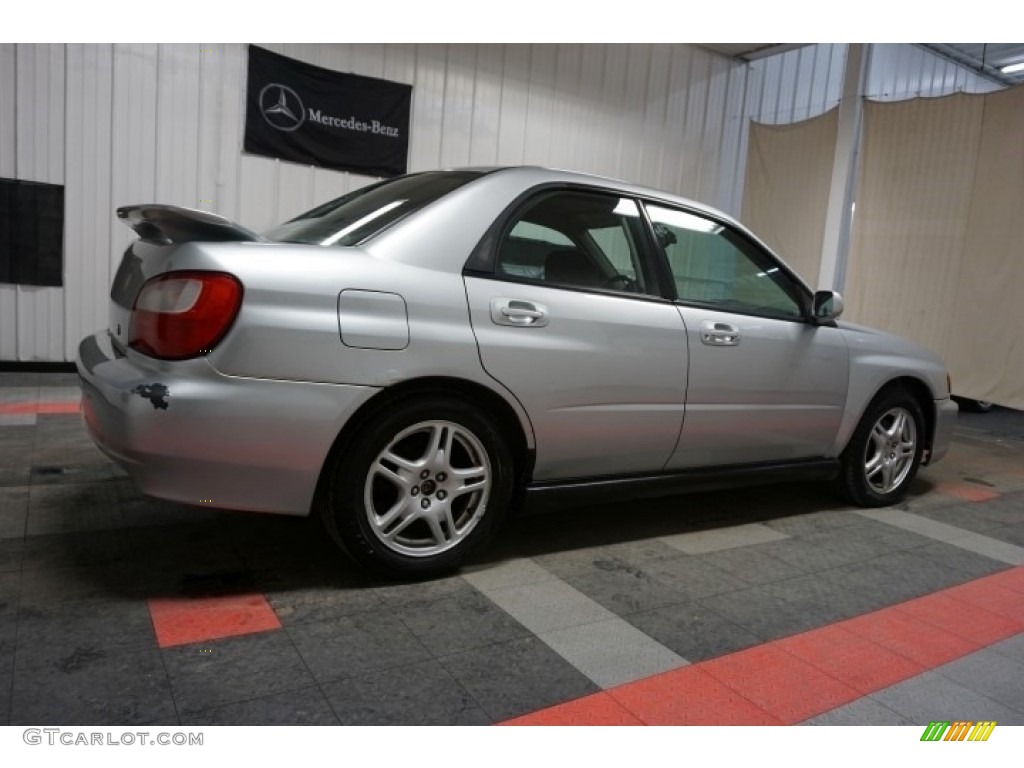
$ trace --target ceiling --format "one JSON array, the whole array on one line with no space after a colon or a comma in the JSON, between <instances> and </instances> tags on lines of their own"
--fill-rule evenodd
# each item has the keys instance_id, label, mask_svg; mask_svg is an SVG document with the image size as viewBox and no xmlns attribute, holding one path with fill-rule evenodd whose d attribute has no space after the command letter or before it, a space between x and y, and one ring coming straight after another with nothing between
<instances>
[{"instance_id":1,"label":"ceiling","mask_svg":"<svg viewBox=\"0 0 1024 768\"><path fill-rule=\"evenodd\" d=\"M701 43L699 46L730 57L751 61L781 53L801 47L808 44L749 43L723 44L709 44Z\"/></svg>"},{"instance_id":2,"label":"ceiling","mask_svg":"<svg viewBox=\"0 0 1024 768\"><path fill-rule=\"evenodd\" d=\"M1005 85L1014 85L1024 83L1024 71L1007 74L1001 73L1000 68L1008 64L1024 61L1024 44L1014 43L991 44L975 43L941 43L939 44L919 44L923 47L945 58L950 59L988 78Z\"/></svg>"},{"instance_id":3,"label":"ceiling","mask_svg":"<svg viewBox=\"0 0 1024 768\"><path fill-rule=\"evenodd\" d=\"M1024 60L1024 44L1011 43L995 44L939 43L941 44L918 44L919 46L947 59L951 60L979 74L1003 85L1014 85L1024 83L1024 71L1008 74L1001 73L1000 68L1008 64ZM807 44L750 43L736 43L734 44L700 44L705 48L721 54L746 61L752 61L792 50Z\"/></svg>"}]
</instances>

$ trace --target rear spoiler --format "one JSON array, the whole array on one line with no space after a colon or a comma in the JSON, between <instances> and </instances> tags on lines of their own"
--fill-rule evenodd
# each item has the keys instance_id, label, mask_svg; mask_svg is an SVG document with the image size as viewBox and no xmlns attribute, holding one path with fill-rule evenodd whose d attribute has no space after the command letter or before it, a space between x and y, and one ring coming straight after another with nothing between
<instances>
[{"instance_id":1,"label":"rear spoiler","mask_svg":"<svg viewBox=\"0 0 1024 768\"><path fill-rule=\"evenodd\" d=\"M264 237L221 216L204 211L160 204L122 206L116 210L118 218L134 230L143 241L165 245L195 241L218 242L266 242Z\"/></svg>"}]
</instances>

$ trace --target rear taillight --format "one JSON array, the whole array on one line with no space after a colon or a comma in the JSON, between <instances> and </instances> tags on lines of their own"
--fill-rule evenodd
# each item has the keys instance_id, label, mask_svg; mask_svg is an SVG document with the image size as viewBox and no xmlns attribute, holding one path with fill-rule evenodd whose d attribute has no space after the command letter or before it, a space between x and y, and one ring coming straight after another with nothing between
<instances>
[{"instance_id":1,"label":"rear taillight","mask_svg":"<svg viewBox=\"0 0 1024 768\"><path fill-rule=\"evenodd\" d=\"M129 346L149 356L164 359L184 359L202 355L210 351L224 336L233 322L241 305L243 290L238 278L226 273L200 271L183 271L164 274L147 281L138 294L132 312L128 342Z\"/></svg>"}]
</instances>

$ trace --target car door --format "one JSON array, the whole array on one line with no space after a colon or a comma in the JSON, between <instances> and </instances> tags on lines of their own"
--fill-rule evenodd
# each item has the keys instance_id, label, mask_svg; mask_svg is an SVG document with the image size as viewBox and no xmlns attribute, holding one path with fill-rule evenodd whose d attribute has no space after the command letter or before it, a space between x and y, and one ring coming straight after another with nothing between
<instances>
[{"instance_id":1,"label":"car door","mask_svg":"<svg viewBox=\"0 0 1024 768\"><path fill-rule=\"evenodd\" d=\"M677 306L687 331L690 366L685 419L678 444L667 466L671 469L781 461L824 456L834 442L841 423L848 385L848 349L842 333L835 327L814 324L806 318L809 292L769 253L736 229L697 213L664 205L646 204L646 209L674 282Z\"/></svg>"},{"instance_id":2,"label":"car door","mask_svg":"<svg viewBox=\"0 0 1024 768\"><path fill-rule=\"evenodd\" d=\"M687 346L682 319L674 304L662 295L636 200L589 190L567 189L541 192L521 205L503 228L489 273L467 273L465 280L471 320L484 369L521 401L532 423L536 441L535 480L568 479L660 470L671 455L682 423L687 367Z\"/></svg>"}]
</instances>

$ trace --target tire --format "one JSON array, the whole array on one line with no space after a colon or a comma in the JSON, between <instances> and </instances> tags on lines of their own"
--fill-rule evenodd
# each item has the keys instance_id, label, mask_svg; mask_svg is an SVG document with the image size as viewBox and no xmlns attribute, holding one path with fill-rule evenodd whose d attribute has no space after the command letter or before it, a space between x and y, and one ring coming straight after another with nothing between
<instances>
[{"instance_id":1,"label":"tire","mask_svg":"<svg viewBox=\"0 0 1024 768\"><path fill-rule=\"evenodd\" d=\"M340 454L329 479L326 502L322 510L327 530L338 545L361 565L381 575L399 579L430 578L454 571L470 553L489 539L505 517L513 495L514 463L508 445L490 418L470 404L446 396L430 395L398 402L366 424Z\"/></svg>"},{"instance_id":2,"label":"tire","mask_svg":"<svg viewBox=\"0 0 1024 768\"><path fill-rule=\"evenodd\" d=\"M923 413L917 399L901 388L893 388L883 392L869 405L841 457L840 483L843 494L850 502L863 507L881 507L896 503L904 497L919 468L923 453L926 434Z\"/></svg>"}]
</instances>

